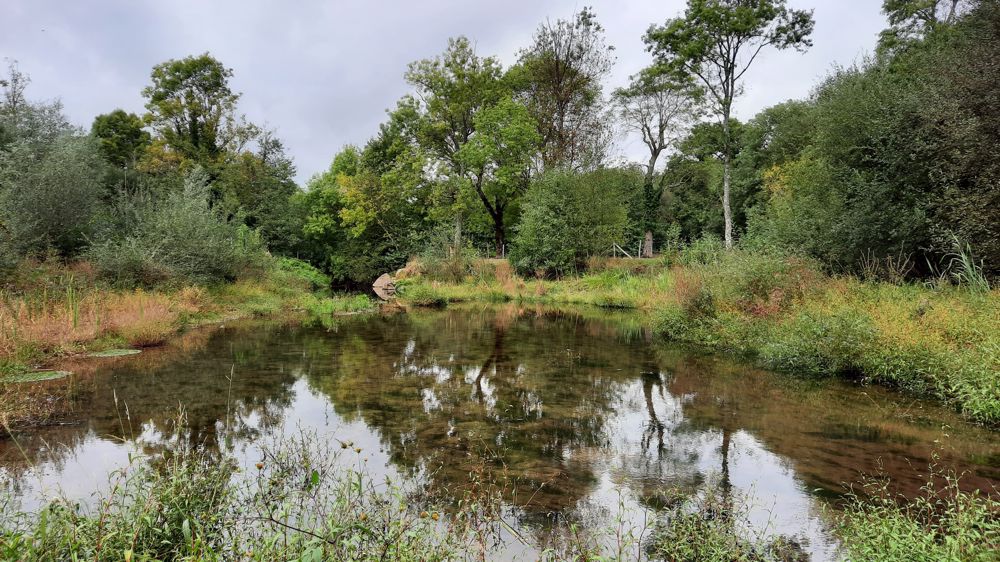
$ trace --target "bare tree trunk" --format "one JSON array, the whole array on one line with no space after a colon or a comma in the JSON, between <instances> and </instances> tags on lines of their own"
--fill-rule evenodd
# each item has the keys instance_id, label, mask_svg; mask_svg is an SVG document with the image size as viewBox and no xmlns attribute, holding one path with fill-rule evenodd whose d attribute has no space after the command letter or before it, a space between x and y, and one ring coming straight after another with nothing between
<instances>
[{"instance_id":1,"label":"bare tree trunk","mask_svg":"<svg viewBox=\"0 0 1000 562\"><path fill-rule=\"evenodd\" d=\"M653 150L651 154L646 168L643 187L643 219L645 230L643 243L639 257L649 258L653 256L653 236L652 229L654 221L654 217L658 206L660 197L662 193L654 185L655 165L659 154L659 150Z\"/></svg>"},{"instance_id":2,"label":"bare tree trunk","mask_svg":"<svg viewBox=\"0 0 1000 562\"><path fill-rule=\"evenodd\" d=\"M723 204L725 236L725 247L730 250L733 245L733 234L732 236L733 226L732 215L730 203L731 177L731 163L728 153L724 155L723 170Z\"/></svg>"},{"instance_id":3,"label":"bare tree trunk","mask_svg":"<svg viewBox=\"0 0 1000 562\"><path fill-rule=\"evenodd\" d=\"M730 136L729 111L725 111L723 117L723 133L724 139L723 162L723 201L724 223L724 231L725 247L730 250L733 245L733 223L730 203L731 183L731 147Z\"/></svg>"},{"instance_id":4,"label":"bare tree trunk","mask_svg":"<svg viewBox=\"0 0 1000 562\"><path fill-rule=\"evenodd\" d=\"M460 250L463 244L462 239L462 217L460 213L457 213L455 217L454 233L453 246L452 251L457 254Z\"/></svg>"}]
</instances>

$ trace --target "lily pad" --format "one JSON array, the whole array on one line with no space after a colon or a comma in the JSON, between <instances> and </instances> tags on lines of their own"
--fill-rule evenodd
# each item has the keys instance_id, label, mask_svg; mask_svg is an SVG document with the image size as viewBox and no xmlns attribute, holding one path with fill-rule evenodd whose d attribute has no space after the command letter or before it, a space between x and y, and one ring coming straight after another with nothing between
<instances>
[{"instance_id":1,"label":"lily pad","mask_svg":"<svg viewBox=\"0 0 1000 562\"><path fill-rule=\"evenodd\" d=\"M6 382L24 383L45 381L63 378L72 374L70 371L51 370L35 371L19 373L6 378Z\"/></svg>"},{"instance_id":2,"label":"lily pad","mask_svg":"<svg viewBox=\"0 0 1000 562\"><path fill-rule=\"evenodd\" d=\"M142 350L138 349L112 349L103 351L90 353L87 357L93 357L97 358L106 357L115 357L133 355L141 353Z\"/></svg>"}]
</instances>

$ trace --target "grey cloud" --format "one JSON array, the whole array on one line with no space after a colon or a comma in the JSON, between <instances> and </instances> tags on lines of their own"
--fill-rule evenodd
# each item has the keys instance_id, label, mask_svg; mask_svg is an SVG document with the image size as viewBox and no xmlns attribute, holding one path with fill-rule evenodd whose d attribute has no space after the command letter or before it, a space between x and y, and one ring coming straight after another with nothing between
<instances>
[{"instance_id":1,"label":"grey cloud","mask_svg":"<svg viewBox=\"0 0 1000 562\"><path fill-rule=\"evenodd\" d=\"M346 143L364 144L399 97L409 90L402 77L407 62L441 53L449 36L465 35L474 40L481 55L495 54L505 63L510 64L543 19L567 17L584 5L592 4L619 59L607 87L617 86L650 61L640 38L648 26L680 13L684 0L596 1L583 4L575 0L482 2L433 0L417 2L387 1L354 2L310 0L295 1L197 0L146 2L131 0L100 0L89 2L42 0L5 0L0 10L0 56L14 58L33 79L28 95L37 99L61 98L73 123L87 127L95 115L119 107L140 113L144 107L140 91L146 85L151 67L164 60L208 51L234 69L233 87L242 92L241 110L252 120L275 128L295 159L300 182L327 167L333 154ZM790 5L816 9L815 47L807 53L770 53L750 72L745 96L736 107L743 119L769 104L805 96L835 64L849 64L873 48L878 31L886 25L876 0L791 0ZM637 156L639 147L625 138L619 145L623 156Z\"/></svg>"}]
</instances>

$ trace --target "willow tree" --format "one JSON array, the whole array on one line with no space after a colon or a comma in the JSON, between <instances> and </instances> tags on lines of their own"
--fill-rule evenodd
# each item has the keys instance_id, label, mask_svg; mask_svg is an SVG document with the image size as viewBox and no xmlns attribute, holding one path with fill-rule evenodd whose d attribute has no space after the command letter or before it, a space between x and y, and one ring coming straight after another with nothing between
<instances>
[{"instance_id":1,"label":"willow tree","mask_svg":"<svg viewBox=\"0 0 1000 562\"><path fill-rule=\"evenodd\" d=\"M232 91L229 84L233 72L207 53L159 63L152 69L150 85L143 89L142 94L147 100L145 120L168 147L184 157L205 165L213 165L229 147L230 142L243 135L242 127L238 126L235 111L240 94Z\"/></svg>"},{"instance_id":2,"label":"willow tree","mask_svg":"<svg viewBox=\"0 0 1000 562\"><path fill-rule=\"evenodd\" d=\"M536 153L540 138L534 127L534 123L527 108L510 98L505 98L493 106L483 109L475 118L475 132L467 143L463 145L458 154L469 174L471 186L492 220L497 255L505 254L506 238L506 213L511 203L528 189L531 159Z\"/></svg>"},{"instance_id":3,"label":"willow tree","mask_svg":"<svg viewBox=\"0 0 1000 562\"><path fill-rule=\"evenodd\" d=\"M895 49L922 38L942 25L950 25L955 23L970 3L963 0L883 0L882 11L888 19L889 27L880 33L879 42L879 51L885 51Z\"/></svg>"},{"instance_id":4,"label":"willow tree","mask_svg":"<svg viewBox=\"0 0 1000 562\"><path fill-rule=\"evenodd\" d=\"M802 52L812 44L809 37L815 24L810 11L788 9L785 0L690 0L683 16L668 20L661 26L651 26L644 38L648 50L652 52L660 68L677 76L695 79L703 86L723 129L723 209L726 247L731 249L733 242L733 222L730 201L733 140L730 122L734 100L743 92L742 79L762 51L770 46L780 50L791 48Z\"/></svg>"}]
</instances>

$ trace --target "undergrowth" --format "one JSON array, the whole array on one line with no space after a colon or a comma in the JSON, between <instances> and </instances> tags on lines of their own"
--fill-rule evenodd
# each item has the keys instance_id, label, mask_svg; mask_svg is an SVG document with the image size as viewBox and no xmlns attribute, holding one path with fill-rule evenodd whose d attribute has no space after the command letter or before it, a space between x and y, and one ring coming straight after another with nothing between
<instances>
[{"instance_id":1,"label":"undergrowth","mask_svg":"<svg viewBox=\"0 0 1000 562\"><path fill-rule=\"evenodd\" d=\"M888 479L875 477L866 479L849 494L847 509L835 515L836 531L843 541L843 548L848 559L875 562L913 561L918 562L984 562L997 560L1000 549L1000 503L995 498L977 491L965 492L959 486L959 478L954 474L937 470L933 466L918 497L907 499L894 494Z\"/></svg>"}]
</instances>

